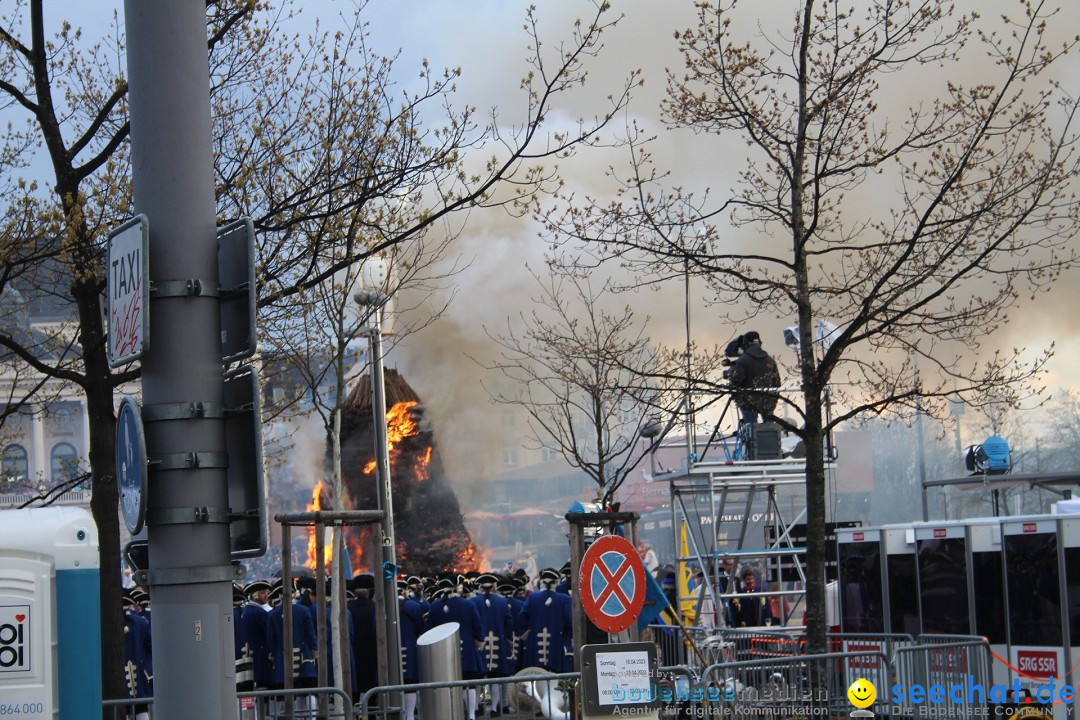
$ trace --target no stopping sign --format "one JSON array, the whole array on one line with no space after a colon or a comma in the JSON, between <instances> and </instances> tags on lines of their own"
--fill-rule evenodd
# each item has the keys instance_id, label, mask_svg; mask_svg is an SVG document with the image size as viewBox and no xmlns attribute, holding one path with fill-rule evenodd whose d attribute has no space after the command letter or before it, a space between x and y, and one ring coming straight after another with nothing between
<instances>
[{"instance_id":1,"label":"no stopping sign","mask_svg":"<svg viewBox=\"0 0 1080 720\"><path fill-rule=\"evenodd\" d=\"M646 592L645 570L639 556L631 543L621 536L602 536L590 546L582 560L578 585L586 615L600 629L610 633L622 632L635 623L643 608Z\"/></svg>"}]
</instances>

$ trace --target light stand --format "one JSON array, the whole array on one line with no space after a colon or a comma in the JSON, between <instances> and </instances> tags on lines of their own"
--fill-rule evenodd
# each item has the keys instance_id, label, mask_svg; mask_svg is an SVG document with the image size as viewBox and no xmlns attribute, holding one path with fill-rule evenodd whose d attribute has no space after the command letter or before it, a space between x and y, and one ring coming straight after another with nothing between
<instances>
[{"instance_id":1,"label":"light stand","mask_svg":"<svg viewBox=\"0 0 1080 720\"><path fill-rule=\"evenodd\" d=\"M374 443L379 509L385 512L381 525L381 544L382 550L380 566L372 569L377 579L381 578L381 593L385 620L378 626L381 631L380 646L385 648L383 655L386 661L386 685L398 685L402 684L401 658L396 577L397 572L392 490L389 464L386 416L386 406L381 335L381 313L389 296L379 291L360 291L353 298L366 311L370 325L366 328L369 337L371 358L371 378ZM389 704L391 696L381 694L383 705ZM400 693L396 693L392 696L401 699ZM391 708L383 707L384 714ZM397 707L401 707L401 702L396 702Z\"/></svg>"}]
</instances>

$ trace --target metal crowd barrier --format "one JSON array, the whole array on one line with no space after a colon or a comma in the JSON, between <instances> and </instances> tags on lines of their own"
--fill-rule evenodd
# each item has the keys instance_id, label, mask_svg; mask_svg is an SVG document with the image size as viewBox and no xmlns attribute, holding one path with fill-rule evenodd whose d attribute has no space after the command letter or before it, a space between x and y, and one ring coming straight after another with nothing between
<instances>
[{"instance_id":1,"label":"metal crowd barrier","mask_svg":"<svg viewBox=\"0 0 1080 720\"><path fill-rule=\"evenodd\" d=\"M900 714L907 716L918 714L919 709L910 700L910 687L917 684L924 688L929 700L933 686L940 686L938 703L931 700L921 703L923 708L933 707L935 718L989 717L989 704L986 696L992 683L992 659L987 639L967 639L957 642L940 641L932 636L920 636L919 644L897 649L893 659L898 682L908 689L904 697L905 702L896 708ZM980 693L973 692L975 685L983 689ZM923 637L929 638L923 643Z\"/></svg>"},{"instance_id":2,"label":"metal crowd barrier","mask_svg":"<svg viewBox=\"0 0 1080 720\"><path fill-rule=\"evenodd\" d=\"M747 661L779 657L788 657L804 653L805 637L800 626L797 631L733 628L722 629L716 632L722 642L728 643L733 652L733 659L737 661Z\"/></svg>"},{"instance_id":3,"label":"metal crowd barrier","mask_svg":"<svg viewBox=\"0 0 1080 720\"><path fill-rule=\"evenodd\" d=\"M705 669L695 692L685 700L701 714L712 717L768 714L772 716L804 716L808 708L815 709L814 715L845 716L853 709L847 695L848 687L859 678L866 679L879 688L887 688L891 670L889 661L883 652L866 652L778 656L764 659L714 664Z\"/></svg>"},{"instance_id":4,"label":"metal crowd barrier","mask_svg":"<svg viewBox=\"0 0 1080 720\"><path fill-rule=\"evenodd\" d=\"M240 720L302 720L313 718L352 720L355 716L351 700L341 689L330 687L316 688L244 691L236 693ZM111 720L133 720L139 712L147 712L150 719L154 718L153 698L103 700L103 708ZM343 712L334 713L334 695L340 698ZM322 713L317 710L318 704L325 704L328 710ZM314 702L307 702L308 697L314 698Z\"/></svg>"},{"instance_id":5,"label":"metal crowd barrier","mask_svg":"<svg viewBox=\"0 0 1080 720\"><path fill-rule=\"evenodd\" d=\"M685 637L680 627L663 624L652 624L647 628L652 634L652 639L658 646L660 665L673 666L688 665L688 655Z\"/></svg>"},{"instance_id":6,"label":"metal crowd barrier","mask_svg":"<svg viewBox=\"0 0 1080 720\"><path fill-rule=\"evenodd\" d=\"M828 633L827 638L828 652L842 652L881 651L891 658L897 649L915 644L915 640L911 635L899 633Z\"/></svg>"},{"instance_id":7,"label":"metal crowd barrier","mask_svg":"<svg viewBox=\"0 0 1080 720\"><path fill-rule=\"evenodd\" d=\"M533 719L538 711L555 720L570 717L571 703L569 690L577 686L581 673L551 673L427 683L405 684L370 688L361 695L357 707L361 720L368 720L372 715L368 711L369 700L378 695L388 693L418 693L422 690L449 688L474 688L481 690L490 685L511 686L522 685L520 692L513 693L510 701L511 709L509 713L502 713L501 717ZM427 713L418 704L416 716L419 720L440 720L446 713L440 714L438 709L428 709ZM485 716L489 711L485 708Z\"/></svg>"},{"instance_id":8,"label":"metal crowd barrier","mask_svg":"<svg viewBox=\"0 0 1080 720\"><path fill-rule=\"evenodd\" d=\"M736 628L707 628L694 626L686 628L686 636L677 627L674 634L661 636L660 649L663 662L670 665L685 665L700 673L708 666L715 664L794 655L804 653L804 627L758 629ZM689 647L685 637L690 638L696 649Z\"/></svg>"},{"instance_id":9,"label":"metal crowd barrier","mask_svg":"<svg viewBox=\"0 0 1080 720\"><path fill-rule=\"evenodd\" d=\"M418 693L422 690L450 688L474 688L486 694L488 685L499 685L504 687L503 697L509 697L510 712L499 710L499 717L514 720L536 720L539 716L549 720L568 720L576 715L573 705L576 701L575 695L580 681L580 673L534 673L532 669L509 677L372 687L362 695L356 707L360 720L368 720L375 715L368 710L371 699L381 694ZM663 692L670 697L688 693L698 680L696 674L687 666L661 666L656 692ZM444 709L425 709L418 704L416 711L416 720L440 720L448 715ZM478 706L477 717L488 715L492 710L486 703Z\"/></svg>"},{"instance_id":10,"label":"metal crowd barrier","mask_svg":"<svg viewBox=\"0 0 1080 720\"><path fill-rule=\"evenodd\" d=\"M148 712L150 718L154 718L153 709L153 698L140 698L138 699L129 699L103 700L103 717L108 717L112 720L134 719L137 713Z\"/></svg>"}]
</instances>

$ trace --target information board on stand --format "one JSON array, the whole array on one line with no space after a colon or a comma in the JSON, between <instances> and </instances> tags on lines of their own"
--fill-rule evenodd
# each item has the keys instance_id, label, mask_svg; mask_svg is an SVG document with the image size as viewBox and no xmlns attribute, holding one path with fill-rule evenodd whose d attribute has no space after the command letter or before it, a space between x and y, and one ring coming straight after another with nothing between
<instances>
[{"instance_id":1,"label":"information board on stand","mask_svg":"<svg viewBox=\"0 0 1080 720\"><path fill-rule=\"evenodd\" d=\"M581 648L582 662L583 717L587 719L631 714L635 717L656 718L661 707L659 681L657 646L650 642L586 645Z\"/></svg>"}]
</instances>

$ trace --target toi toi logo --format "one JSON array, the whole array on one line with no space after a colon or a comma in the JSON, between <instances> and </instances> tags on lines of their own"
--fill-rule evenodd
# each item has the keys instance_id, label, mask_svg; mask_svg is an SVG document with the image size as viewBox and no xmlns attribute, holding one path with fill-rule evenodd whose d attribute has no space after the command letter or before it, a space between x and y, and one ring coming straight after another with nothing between
<instances>
[{"instance_id":1,"label":"toi toi logo","mask_svg":"<svg viewBox=\"0 0 1080 720\"><path fill-rule=\"evenodd\" d=\"M14 606L0 606L0 672L14 672L30 670L29 634L29 621L30 605L16 605Z\"/></svg>"}]
</instances>

